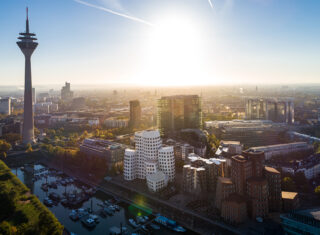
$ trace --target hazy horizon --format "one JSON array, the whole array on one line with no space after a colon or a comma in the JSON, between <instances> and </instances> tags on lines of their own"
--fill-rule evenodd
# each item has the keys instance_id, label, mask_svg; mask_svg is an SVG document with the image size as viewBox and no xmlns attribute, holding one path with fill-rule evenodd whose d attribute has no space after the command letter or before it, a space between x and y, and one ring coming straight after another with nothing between
<instances>
[{"instance_id":1,"label":"hazy horizon","mask_svg":"<svg viewBox=\"0 0 320 235\"><path fill-rule=\"evenodd\" d=\"M80 84L131 86L193 86L233 84L277 84L318 83L320 72L320 46L318 42L320 35L317 24L320 20L317 10L320 6L320 1L305 1L245 0L241 1L229 0L214 0L211 5L207 0L179 0L175 1L165 0L160 1L152 0L129 1L117 0L59 0L53 1L17 0L4 0L0 9L0 26L4 32L0 39L1 62L0 76L3 85L23 86L24 70L24 58L16 44L18 33L25 30L25 7L29 5L30 30L37 34L39 45L32 58L32 66L33 82L34 86L61 84L69 80L73 85Z\"/></svg>"}]
</instances>

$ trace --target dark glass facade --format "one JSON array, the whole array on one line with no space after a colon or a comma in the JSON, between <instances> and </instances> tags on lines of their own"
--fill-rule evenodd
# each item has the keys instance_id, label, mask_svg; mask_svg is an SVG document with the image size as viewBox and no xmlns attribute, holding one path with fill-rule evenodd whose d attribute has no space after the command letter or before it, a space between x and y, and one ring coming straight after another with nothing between
<instances>
[{"instance_id":1,"label":"dark glass facade","mask_svg":"<svg viewBox=\"0 0 320 235\"><path fill-rule=\"evenodd\" d=\"M163 97L158 100L158 126L162 135L168 135L187 128L202 128L202 119L201 98L197 95L181 95L177 96L171 96Z\"/></svg>"}]
</instances>

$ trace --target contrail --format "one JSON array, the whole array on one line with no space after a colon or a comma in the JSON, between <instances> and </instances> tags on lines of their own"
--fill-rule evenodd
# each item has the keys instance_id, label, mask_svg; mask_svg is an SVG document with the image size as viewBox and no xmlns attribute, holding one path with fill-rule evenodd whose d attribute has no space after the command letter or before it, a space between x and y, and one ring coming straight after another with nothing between
<instances>
[{"instance_id":1,"label":"contrail","mask_svg":"<svg viewBox=\"0 0 320 235\"><path fill-rule=\"evenodd\" d=\"M213 5L211 0L208 0L210 6L213 10Z\"/></svg>"},{"instance_id":2,"label":"contrail","mask_svg":"<svg viewBox=\"0 0 320 235\"><path fill-rule=\"evenodd\" d=\"M149 22L139 18L114 11L110 9L106 8L96 5L80 0L74 0L74 1L83 5L98 9L112 14L126 18L137 22L142 23L149 26L153 26L153 24Z\"/></svg>"}]
</instances>

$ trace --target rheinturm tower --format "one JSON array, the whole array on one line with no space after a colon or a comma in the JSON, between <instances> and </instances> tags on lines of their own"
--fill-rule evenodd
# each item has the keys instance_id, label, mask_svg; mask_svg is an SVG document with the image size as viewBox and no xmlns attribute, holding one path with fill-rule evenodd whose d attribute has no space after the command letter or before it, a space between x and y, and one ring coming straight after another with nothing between
<instances>
[{"instance_id":1,"label":"rheinturm tower","mask_svg":"<svg viewBox=\"0 0 320 235\"><path fill-rule=\"evenodd\" d=\"M38 44L36 41L35 34L29 32L28 8L27 9L26 30L24 33L20 33L18 38L19 40L17 43L19 47L23 53L25 57L25 79L24 102L24 116L23 125L22 140L23 144L26 144L34 142L34 118L33 113L32 92L32 88L31 65L31 56L36 48Z\"/></svg>"}]
</instances>

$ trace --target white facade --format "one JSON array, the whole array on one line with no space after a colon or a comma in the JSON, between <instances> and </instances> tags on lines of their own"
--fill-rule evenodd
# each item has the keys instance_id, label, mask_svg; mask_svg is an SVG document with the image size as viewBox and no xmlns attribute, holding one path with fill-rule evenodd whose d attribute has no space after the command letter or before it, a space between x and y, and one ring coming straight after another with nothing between
<instances>
[{"instance_id":1,"label":"white facade","mask_svg":"<svg viewBox=\"0 0 320 235\"><path fill-rule=\"evenodd\" d=\"M163 173L164 172L158 171L156 173L149 175L148 174L146 178L147 180L147 185L149 190L153 192L157 192L162 189L166 187L168 183L168 176Z\"/></svg>"},{"instance_id":2,"label":"white facade","mask_svg":"<svg viewBox=\"0 0 320 235\"><path fill-rule=\"evenodd\" d=\"M127 149L125 150L124 159L124 179L130 181L135 179L136 177L136 152L135 150Z\"/></svg>"},{"instance_id":3,"label":"white facade","mask_svg":"<svg viewBox=\"0 0 320 235\"><path fill-rule=\"evenodd\" d=\"M162 147L162 142L160 136L160 132L157 130L148 131L136 132L134 137L136 146L135 150L128 149L125 151L124 164L124 180L147 179L147 183L150 190L155 192L164 187L167 186L168 180L173 181L175 177L175 168L174 149L172 146L168 147ZM165 177L161 176L164 175Z\"/></svg>"},{"instance_id":4,"label":"white facade","mask_svg":"<svg viewBox=\"0 0 320 235\"><path fill-rule=\"evenodd\" d=\"M2 114L11 115L11 98L1 98L0 101L0 113Z\"/></svg>"},{"instance_id":5,"label":"white facade","mask_svg":"<svg viewBox=\"0 0 320 235\"><path fill-rule=\"evenodd\" d=\"M146 174L152 174L156 172L157 168L158 153L158 149L160 148L162 143L160 138L160 134L158 130L150 130L146 131L136 132L135 135L136 152L137 158L137 166L136 164L137 169L136 174L137 174L137 178L141 179L145 179L146 178Z\"/></svg>"},{"instance_id":6,"label":"white facade","mask_svg":"<svg viewBox=\"0 0 320 235\"><path fill-rule=\"evenodd\" d=\"M168 147L163 147L159 149L158 154L158 158L159 168L164 174L168 176L169 181L171 182L174 180L175 176L175 165L174 150L172 146Z\"/></svg>"}]
</instances>

